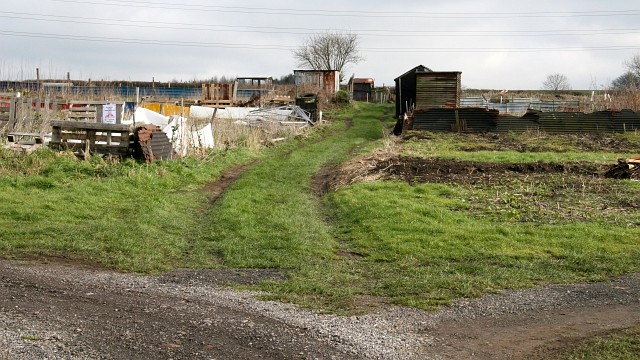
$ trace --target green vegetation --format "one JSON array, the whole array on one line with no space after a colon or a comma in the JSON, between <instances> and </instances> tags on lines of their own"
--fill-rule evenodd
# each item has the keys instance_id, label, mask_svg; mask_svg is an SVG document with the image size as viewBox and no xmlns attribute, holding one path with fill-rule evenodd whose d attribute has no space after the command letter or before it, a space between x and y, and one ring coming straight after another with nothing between
<instances>
[{"instance_id":1,"label":"green vegetation","mask_svg":"<svg viewBox=\"0 0 640 360\"><path fill-rule=\"evenodd\" d=\"M281 269L290 276L286 282L262 282L257 288L268 291L270 298L333 311L361 311L382 302L432 309L455 299L544 284L601 280L640 269L640 216L637 209L640 185L629 181L590 180L575 174L532 177L504 177L480 183L450 182L409 183L397 181L352 184L322 197L317 194L323 182L317 178L327 169L387 144L384 130L393 124L389 105L352 104L327 115L333 122L316 128L311 134L259 152L242 149L211 152L207 158L142 164L131 161L116 162L95 158L83 163L70 155L43 151L24 156L0 151L0 257L62 257L128 271L155 272L181 267L200 268L258 268ZM585 148L583 138L558 140L543 134L501 135L498 142L474 134L407 134L400 150L404 155L500 162L567 161L610 162L627 154L622 150L640 143L637 133L617 136L618 145L605 152ZM225 169L257 160L214 204L200 188L218 178Z\"/></svg>"},{"instance_id":2,"label":"green vegetation","mask_svg":"<svg viewBox=\"0 0 640 360\"><path fill-rule=\"evenodd\" d=\"M238 163L247 163L258 155L245 150L210 153L206 158L144 164L129 160L121 162L106 160L96 157L86 162L76 159L73 154L65 153L59 154L45 148L28 155L17 155L7 150L0 151L0 254L5 257L61 257L123 270L146 272L188 266L211 266L206 262L187 264L183 254L189 249L190 241L185 235L195 226L197 219L194 215L208 202L204 193L195 191L221 174L223 170Z\"/></svg>"},{"instance_id":3,"label":"green vegetation","mask_svg":"<svg viewBox=\"0 0 640 360\"><path fill-rule=\"evenodd\" d=\"M639 227L621 228L615 225L599 223L569 223L561 225L532 223L510 223L473 215L469 211L470 207L455 187L441 184L410 185L405 183L386 182L354 185L331 195L329 199L338 230L337 235L345 252L360 254L361 258L353 262L352 266L368 276L358 291L388 298L400 304L430 309L460 297L472 297L505 289L528 287L543 284L603 280L609 276L638 270L640 251L637 240L640 235Z\"/></svg>"},{"instance_id":4,"label":"green vegetation","mask_svg":"<svg viewBox=\"0 0 640 360\"><path fill-rule=\"evenodd\" d=\"M411 132L403 136L407 139L403 144L403 154L408 156L427 157L438 157L448 159L462 159L467 161L513 163L521 163L542 161L547 162L571 162L584 161L602 163L610 163L620 158L624 158L637 153L640 149L640 134L636 132L631 132L624 134L612 134L603 139L596 136L581 135L550 135L535 131L523 133L493 134L488 135L447 133ZM614 152L620 149L630 150L632 152Z\"/></svg>"},{"instance_id":5,"label":"green vegetation","mask_svg":"<svg viewBox=\"0 0 640 360\"><path fill-rule=\"evenodd\" d=\"M555 355L548 359L565 360L637 360L640 353L640 328L636 327L621 332L593 338L578 343L565 353Z\"/></svg>"}]
</instances>

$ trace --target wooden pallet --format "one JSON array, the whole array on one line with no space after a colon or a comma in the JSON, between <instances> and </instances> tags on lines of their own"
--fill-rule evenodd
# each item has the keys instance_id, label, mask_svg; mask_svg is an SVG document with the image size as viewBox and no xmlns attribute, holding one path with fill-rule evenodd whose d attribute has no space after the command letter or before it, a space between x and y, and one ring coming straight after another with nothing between
<instances>
[{"instance_id":1,"label":"wooden pallet","mask_svg":"<svg viewBox=\"0 0 640 360\"><path fill-rule=\"evenodd\" d=\"M206 100L201 102L202 107L223 108L230 107L235 105L235 101L231 100Z\"/></svg>"},{"instance_id":2,"label":"wooden pallet","mask_svg":"<svg viewBox=\"0 0 640 360\"><path fill-rule=\"evenodd\" d=\"M106 124L90 122L62 121L52 121L52 138L49 143L49 147L59 150L70 150L79 155L87 156L88 154L111 155L123 157L127 156L129 151L130 135L129 125L115 124Z\"/></svg>"},{"instance_id":3,"label":"wooden pallet","mask_svg":"<svg viewBox=\"0 0 640 360\"><path fill-rule=\"evenodd\" d=\"M7 135L7 139L8 143L34 144L43 144L47 138L51 137L51 135L42 133L18 132L9 132Z\"/></svg>"}]
</instances>

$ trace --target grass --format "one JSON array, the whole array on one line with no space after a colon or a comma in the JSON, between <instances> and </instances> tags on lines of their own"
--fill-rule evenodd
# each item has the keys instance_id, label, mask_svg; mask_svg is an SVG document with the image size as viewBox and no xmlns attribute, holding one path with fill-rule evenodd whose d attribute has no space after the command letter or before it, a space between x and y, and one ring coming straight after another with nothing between
<instances>
[{"instance_id":1,"label":"grass","mask_svg":"<svg viewBox=\"0 0 640 360\"><path fill-rule=\"evenodd\" d=\"M314 176L326 168L387 144L383 129L393 124L389 105L358 104L327 115L334 120L305 135L258 153L241 148L211 152L207 158L145 164L92 159L88 162L46 151L20 158L0 152L0 202L7 205L0 208L0 255L4 257L63 256L126 271L155 272L181 267L200 268L264 268L285 270L290 277L286 282L264 282L257 287L270 293L269 298L337 312L359 311L383 302L432 310L457 298L554 283L596 281L640 269L640 214L623 200L637 199L640 187L633 182L598 183L599 191L585 192L570 179L549 177L543 183L517 178L485 184L410 184L392 181L350 185L322 198L314 194ZM429 156L488 159L515 162L560 155L585 161L604 161L620 154L578 151L575 142L557 150L533 153L505 149L475 150L488 144L486 139L450 134L427 134L428 139L406 140L402 145L405 153ZM230 167L260 159L212 205L198 189ZM560 212L541 205L553 200L570 210ZM562 142L550 138L550 147L562 146ZM602 209L602 198L610 208L620 212ZM623 141L636 141L632 134Z\"/></svg>"},{"instance_id":2,"label":"grass","mask_svg":"<svg viewBox=\"0 0 640 360\"><path fill-rule=\"evenodd\" d=\"M189 158L177 161L148 164L126 161L121 162L104 160L96 157L87 162L77 160L74 155L43 149L30 155L18 156L6 150L0 153L0 219L0 254L4 257L64 257L127 271L152 272L187 266L211 266L206 261L193 263L183 255L190 248L190 241L185 235L197 224L194 215L208 202L204 193L193 191L219 176L223 170L238 163L249 162L257 155L247 150L208 153L209 157L199 159Z\"/></svg>"},{"instance_id":3,"label":"grass","mask_svg":"<svg viewBox=\"0 0 640 360\"><path fill-rule=\"evenodd\" d=\"M623 331L593 338L580 342L562 354L556 354L549 358L559 360L636 360L640 354L640 327L635 328L627 329Z\"/></svg>"},{"instance_id":4,"label":"grass","mask_svg":"<svg viewBox=\"0 0 640 360\"><path fill-rule=\"evenodd\" d=\"M640 132L631 132L624 134L609 134L603 139L599 136L591 137L584 135L552 135L536 132L495 134L491 137L473 134L410 132L403 143L403 155L422 157L438 157L448 159L461 159L480 162L518 163L537 162L577 162L581 161L601 163L611 163L620 158L626 158L637 153L640 148ZM617 149L615 146L607 146L608 143L619 144L632 152L619 152L603 151L599 148ZM597 141L604 141L598 145Z\"/></svg>"},{"instance_id":5,"label":"grass","mask_svg":"<svg viewBox=\"0 0 640 360\"><path fill-rule=\"evenodd\" d=\"M354 113L343 113L341 118L301 142L293 142L279 149L278 153L253 167L229 189L206 219L206 225L201 230L197 242L207 252L218 257L224 266L292 269L297 271L294 277L300 276L301 281L306 281L307 277L299 274L321 273L323 268L334 263L336 244L331 227L325 220L324 210L313 193L311 179L325 164L336 163L346 160L351 154L372 149L376 141L380 142L384 134L379 119L386 108L381 106L368 106ZM283 293L305 292L308 285L295 281L285 284L266 284L267 289ZM354 126L348 127L345 119L353 119ZM341 275L331 271L333 276ZM316 284L322 287L329 284ZM343 286L339 291L346 291Z\"/></svg>"},{"instance_id":6,"label":"grass","mask_svg":"<svg viewBox=\"0 0 640 360\"><path fill-rule=\"evenodd\" d=\"M540 284L594 281L638 269L640 250L637 242L640 232L637 227L622 229L618 226L595 223L552 225L496 222L492 219L470 216L468 204L458 195L455 187L439 184L410 185L403 183L386 182L351 186L332 195L329 199L344 251L363 255L352 265L365 269L369 279L359 291L389 298L394 303L425 308L433 308L459 297L473 297L502 290L536 286Z\"/></svg>"}]
</instances>

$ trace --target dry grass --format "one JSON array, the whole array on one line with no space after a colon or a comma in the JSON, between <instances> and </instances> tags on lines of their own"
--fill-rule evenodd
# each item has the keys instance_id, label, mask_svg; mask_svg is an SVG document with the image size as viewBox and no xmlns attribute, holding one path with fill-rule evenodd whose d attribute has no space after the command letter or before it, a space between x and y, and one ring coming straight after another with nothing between
<instances>
[{"instance_id":1,"label":"dry grass","mask_svg":"<svg viewBox=\"0 0 640 360\"><path fill-rule=\"evenodd\" d=\"M258 148L263 146L267 146L280 141L304 134L308 129L297 126L291 126L281 125L276 122L265 122L258 124L250 124L242 121L226 119L215 119L213 122L215 147L223 149L243 147L252 148Z\"/></svg>"}]
</instances>

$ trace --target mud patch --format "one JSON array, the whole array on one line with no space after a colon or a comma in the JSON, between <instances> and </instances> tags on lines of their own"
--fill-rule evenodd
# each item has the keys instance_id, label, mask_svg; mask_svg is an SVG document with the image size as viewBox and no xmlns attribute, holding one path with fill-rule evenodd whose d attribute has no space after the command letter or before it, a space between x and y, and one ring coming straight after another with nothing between
<instances>
[{"instance_id":1,"label":"mud patch","mask_svg":"<svg viewBox=\"0 0 640 360\"><path fill-rule=\"evenodd\" d=\"M338 176L339 170L339 166L335 164L326 164L317 172L313 175L311 179L311 183L312 193L317 196L321 197L325 195L330 191L329 184Z\"/></svg>"},{"instance_id":2,"label":"mud patch","mask_svg":"<svg viewBox=\"0 0 640 360\"><path fill-rule=\"evenodd\" d=\"M236 166L228 170L222 174L220 178L215 181L209 183L202 187L200 191L207 194L209 199L210 205L214 203L221 197L225 190L243 174L252 164L248 164L246 165L242 165Z\"/></svg>"},{"instance_id":3,"label":"mud patch","mask_svg":"<svg viewBox=\"0 0 640 360\"><path fill-rule=\"evenodd\" d=\"M493 184L508 177L518 177L553 174L563 174L592 177L600 177L608 166L585 162L565 163L548 163L544 162L526 163L485 163L435 158L427 158L400 156L387 152L377 152L367 156L358 158L337 169L325 169L322 176L327 184L325 188L330 191L334 191L351 184L381 180L401 180L412 184L419 183L484 184Z\"/></svg>"},{"instance_id":4,"label":"mud patch","mask_svg":"<svg viewBox=\"0 0 640 360\"><path fill-rule=\"evenodd\" d=\"M392 158L384 159L371 166L371 173L379 173L382 179L401 179L410 183L445 182L473 184L484 183L494 183L497 179L506 176L532 175L537 174L557 174L561 173L577 175L598 176L604 169L603 167L592 163L573 163L565 164L540 162L530 163L484 163L434 158L427 159L416 157L397 156Z\"/></svg>"}]
</instances>

